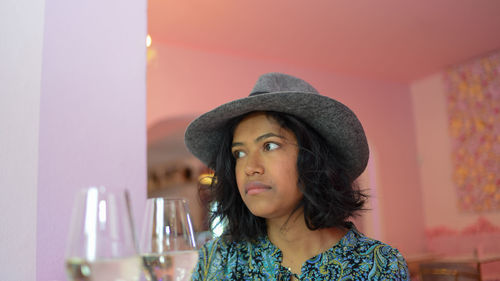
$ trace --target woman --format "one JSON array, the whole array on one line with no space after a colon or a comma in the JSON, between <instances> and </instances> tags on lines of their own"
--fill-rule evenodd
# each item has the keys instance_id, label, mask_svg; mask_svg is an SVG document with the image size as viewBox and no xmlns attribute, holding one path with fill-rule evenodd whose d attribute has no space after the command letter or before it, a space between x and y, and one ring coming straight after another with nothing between
<instances>
[{"instance_id":1,"label":"woman","mask_svg":"<svg viewBox=\"0 0 500 281\"><path fill-rule=\"evenodd\" d=\"M365 170L369 153L366 138L360 122L352 111L337 101L321 95L307 82L289 75L278 73L261 75L249 97L227 103L199 117L188 126L185 137L186 145L191 152L215 172L215 179L211 187L212 201L218 204L210 219L222 218L227 225L223 236L205 244L200 250L200 259L193 275L193 280L408 280L408 270L402 255L395 249L386 244L363 236L347 219L363 208L365 196L354 184L355 179Z\"/></svg>"}]
</instances>

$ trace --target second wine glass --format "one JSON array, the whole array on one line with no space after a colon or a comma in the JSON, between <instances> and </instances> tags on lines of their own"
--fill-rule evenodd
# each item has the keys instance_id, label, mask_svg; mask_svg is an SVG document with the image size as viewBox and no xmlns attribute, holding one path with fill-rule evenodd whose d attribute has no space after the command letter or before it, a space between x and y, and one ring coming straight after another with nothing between
<instances>
[{"instance_id":1,"label":"second wine glass","mask_svg":"<svg viewBox=\"0 0 500 281\"><path fill-rule=\"evenodd\" d=\"M186 200L181 199L153 198L147 200L145 216L143 223L140 247L144 271L147 280L152 281L177 281L190 280L192 271L198 259L198 254L191 220Z\"/></svg>"}]
</instances>

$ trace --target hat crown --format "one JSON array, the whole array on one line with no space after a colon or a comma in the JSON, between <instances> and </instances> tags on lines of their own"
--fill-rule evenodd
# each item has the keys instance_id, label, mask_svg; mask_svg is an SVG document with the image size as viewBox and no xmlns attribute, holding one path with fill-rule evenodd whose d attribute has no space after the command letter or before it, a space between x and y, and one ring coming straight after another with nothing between
<instances>
[{"instance_id":1,"label":"hat crown","mask_svg":"<svg viewBox=\"0 0 500 281\"><path fill-rule=\"evenodd\" d=\"M250 96L267 93L278 92L301 92L315 94L319 94L315 88L305 81L296 77L290 75L279 73L266 73L268 74L261 75L255 85L250 94Z\"/></svg>"}]
</instances>

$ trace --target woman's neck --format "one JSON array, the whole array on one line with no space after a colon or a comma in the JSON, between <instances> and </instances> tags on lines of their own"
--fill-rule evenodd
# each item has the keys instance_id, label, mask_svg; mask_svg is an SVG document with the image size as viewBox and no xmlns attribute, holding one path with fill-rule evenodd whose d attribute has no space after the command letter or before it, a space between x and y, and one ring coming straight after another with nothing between
<instances>
[{"instance_id":1,"label":"woman's neck","mask_svg":"<svg viewBox=\"0 0 500 281\"><path fill-rule=\"evenodd\" d=\"M327 250L337 243L346 233L348 229L334 227L315 230L310 230L306 225L302 211L298 211L289 218L281 219L269 219L266 221L267 225L267 232L270 241L281 250L283 256L282 265L290 269L293 273L300 274L302 265L307 260Z\"/></svg>"}]
</instances>

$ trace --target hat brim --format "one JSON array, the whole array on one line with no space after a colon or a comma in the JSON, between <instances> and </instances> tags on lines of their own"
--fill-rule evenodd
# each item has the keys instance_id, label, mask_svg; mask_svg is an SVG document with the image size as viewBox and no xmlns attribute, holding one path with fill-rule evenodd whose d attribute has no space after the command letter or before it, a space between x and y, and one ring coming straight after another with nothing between
<instances>
[{"instance_id":1,"label":"hat brim","mask_svg":"<svg viewBox=\"0 0 500 281\"><path fill-rule=\"evenodd\" d=\"M232 118L256 111L272 111L285 113L293 115L305 122L326 139L328 143L336 148L345 158L349 176L354 180L362 173L367 164L369 152L367 141L361 124L355 114L347 107L338 101L322 95L300 92L291 92L276 92L250 96L224 104L202 115L189 124L185 133L185 142L189 151L209 167L213 164L221 142L226 123Z\"/></svg>"}]
</instances>

